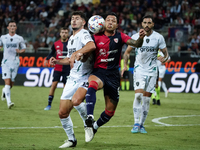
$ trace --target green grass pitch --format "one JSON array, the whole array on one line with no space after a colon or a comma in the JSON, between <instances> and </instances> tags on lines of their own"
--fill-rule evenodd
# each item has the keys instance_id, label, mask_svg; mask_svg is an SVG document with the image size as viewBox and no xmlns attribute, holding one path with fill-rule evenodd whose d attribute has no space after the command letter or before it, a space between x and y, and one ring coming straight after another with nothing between
<instances>
[{"instance_id":1,"label":"green grass pitch","mask_svg":"<svg viewBox=\"0 0 200 150\"><path fill-rule=\"evenodd\" d=\"M77 141L77 146L73 149L80 150L200 150L200 94L186 93L169 93L167 98L164 97L164 93L161 92L161 106L153 105L151 101L149 113L145 125L148 134L144 134L138 133L133 135L130 131L134 122L133 115L133 108L134 91L120 91L120 100L114 117L106 124L100 128L91 142L85 144L85 136L82 119L74 108L71 113L71 117L74 125L74 130ZM0 150L58 150L58 147L63 144L67 137L63 129L62 129L58 114L59 106L59 100L63 89L56 89L51 111L43 111L47 104L49 88L41 87L33 87L14 86L11 91L11 98L15 105L11 110L8 109L5 101L0 101ZM105 108L105 104L102 90L97 92L97 99L94 116L96 120ZM4 88L1 84L0 89Z\"/></svg>"}]
</instances>

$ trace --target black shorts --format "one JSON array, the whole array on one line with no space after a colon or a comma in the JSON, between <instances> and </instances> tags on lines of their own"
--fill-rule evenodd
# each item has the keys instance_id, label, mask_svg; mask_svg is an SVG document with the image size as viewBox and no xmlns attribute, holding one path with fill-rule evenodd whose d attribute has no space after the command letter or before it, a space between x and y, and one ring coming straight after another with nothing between
<instances>
[{"instance_id":1,"label":"black shorts","mask_svg":"<svg viewBox=\"0 0 200 150\"><path fill-rule=\"evenodd\" d=\"M129 71L124 71L123 78L124 79L129 79Z\"/></svg>"},{"instance_id":2,"label":"black shorts","mask_svg":"<svg viewBox=\"0 0 200 150\"><path fill-rule=\"evenodd\" d=\"M61 83L62 81L64 85L65 84L67 80L67 76L69 75L69 72L66 72L54 71L53 76L53 80L51 81L55 82L53 81L58 81L59 83L60 79L61 75L62 77Z\"/></svg>"},{"instance_id":3,"label":"black shorts","mask_svg":"<svg viewBox=\"0 0 200 150\"><path fill-rule=\"evenodd\" d=\"M103 83L104 92L104 96L109 96L109 98L118 103L119 99L119 95L120 79L120 75L119 70L115 69L117 70L107 70L100 68L95 68L92 73L92 75L94 75L98 77Z\"/></svg>"}]
</instances>

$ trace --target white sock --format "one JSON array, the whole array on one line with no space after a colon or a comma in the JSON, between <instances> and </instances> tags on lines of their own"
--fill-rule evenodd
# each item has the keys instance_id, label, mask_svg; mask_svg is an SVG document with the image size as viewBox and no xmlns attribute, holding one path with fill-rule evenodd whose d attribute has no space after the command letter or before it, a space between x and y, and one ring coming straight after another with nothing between
<instances>
[{"instance_id":1,"label":"white sock","mask_svg":"<svg viewBox=\"0 0 200 150\"><path fill-rule=\"evenodd\" d=\"M93 125L93 128L97 130L99 127L97 124L96 120Z\"/></svg>"},{"instance_id":2,"label":"white sock","mask_svg":"<svg viewBox=\"0 0 200 150\"><path fill-rule=\"evenodd\" d=\"M161 87L161 81L158 81L158 86Z\"/></svg>"},{"instance_id":3,"label":"white sock","mask_svg":"<svg viewBox=\"0 0 200 150\"><path fill-rule=\"evenodd\" d=\"M83 121L84 125L85 126L86 126L85 121L87 118L87 114L86 103L83 102L77 106L74 106L74 107L79 113Z\"/></svg>"},{"instance_id":4,"label":"white sock","mask_svg":"<svg viewBox=\"0 0 200 150\"><path fill-rule=\"evenodd\" d=\"M7 105L10 103L11 103L11 98L10 94L11 96L10 85L5 85L4 89L5 97L6 95Z\"/></svg>"},{"instance_id":5,"label":"white sock","mask_svg":"<svg viewBox=\"0 0 200 150\"><path fill-rule=\"evenodd\" d=\"M150 103L151 97L149 97L143 96L142 102L143 101L142 107L142 111L140 119L140 125L142 125L142 127L147 117L149 110Z\"/></svg>"},{"instance_id":6,"label":"white sock","mask_svg":"<svg viewBox=\"0 0 200 150\"><path fill-rule=\"evenodd\" d=\"M167 92L167 88L165 83L162 81L162 89L165 91L163 92Z\"/></svg>"},{"instance_id":7,"label":"white sock","mask_svg":"<svg viewBox=\"0 0 200 150\"><path fill-rule=\"evenodd\" d=\"M142 93L135 93L135 98L133 104L133 108L134 120L134 124L139 124L140 115L141 111L141 103L143 95Z\"/></svg>"},{"instance_id":8,"label":"white sock","mask_svg":"<svg viewBox=\"0 0 200 150\"><path fill-rule=\"evenodd\" d=\"M62 125L64 130L66 133L68 137L68 140L76 141L75 140L74 132L73 128L73 124L70 116L69 116L66 118L60 119Z\"/></svg>"}]
</instances>

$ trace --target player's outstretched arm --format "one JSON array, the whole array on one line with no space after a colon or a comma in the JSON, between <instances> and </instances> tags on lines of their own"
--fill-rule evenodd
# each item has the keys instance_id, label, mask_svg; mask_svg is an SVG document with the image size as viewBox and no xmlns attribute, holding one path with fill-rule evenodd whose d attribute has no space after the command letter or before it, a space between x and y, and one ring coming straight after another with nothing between
<instances>
[{"instance_id":1,"label":"player's outstretched arm","mask_svg":"<svg viewBox=\"0 0 200 150\"><path fill-rule=\"evenodd\" d=\"M139 48L137 47L141 47L143 43L143 38L145 37L146 33L144 29L140 29L139 34L139 38L136 40L130 39L125 43L128 45L130 45Z\"/></svg>"},{"instance_id":2,"label":"player's outstretched arm","mask_svg":"<svg viewBox=\"0 0 200 150\"><path fill-rule=\"evenodd\" d=\"M19 53L24 53L25 51L25 49L20 49L22 50L16 49L16 52Z\"/></svg>"},{"instance_id":3,"label":"player's outstretched arm","mask_svg":"<svg viewBox=\"0 0 200 150\"><path fill-rule=\"evenodd\" d=\"M121 72L121 73L122 78L124 73L127 69L128 61L129 60L130 54L133 48L132 47L128 45L128 46L123 56L124 62L124 67Z\"/></svg>"}]
</instances>

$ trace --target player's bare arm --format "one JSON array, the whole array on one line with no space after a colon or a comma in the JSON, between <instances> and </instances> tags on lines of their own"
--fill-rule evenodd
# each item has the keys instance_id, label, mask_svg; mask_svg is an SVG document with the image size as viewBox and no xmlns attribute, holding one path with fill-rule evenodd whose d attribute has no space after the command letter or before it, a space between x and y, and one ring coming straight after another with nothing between
<instances>
[{"instance_id":1,"label":"player's bare arm","mask_svg":"<svg viewBox=\"0 0 200 150\"><path fill-rule=\"evenodd\" d=\"M164 55L164 57L160 56L156 59L160 60L163 64L164 63L168 60L169 56L167 48L163 48L165 49L160 49L161 51Z\"/></svg>"},{"instance_id":2,"label":"player's bare arm","mask_svg":"<svg viewBox=\"0 0 200 150\"><path fill-rule=\"evenodd\" d=\"M143 29L140 29L139 33L139 37L137 40L129 39L126 43L126 44L139 48L137 47L141 47L143 43L143 38L145 37L146 33L147 32Z\"/></svg>"},{"instance_id":3,"label":"player's bare arm","mask_svg":"<svg viewBox=\"0 0 200 150\"><path fill-rule=\"evenodd\" d=\"M52 57L50 59L50 64L53 65L57 64L64 65L69 65L69 58L66 57L66 58L58 60L56 58Z\"/></svg>"},{"instance_id":4,"label":"player's bare arm","mask_svg":"<svg viewBox=\"0 0 200 150\"><path fill-rule=\"evenodd\" d=\"M123 56L124 62L124 67L121 72L121 76L123 76L124 73L127 69L128 62L130 55L131 52L133 48L132 47L128 45L128 46Z\"/></svg>"},{"instance_id":5,"label":"player's bare arm","mask_svg":"<svg viewBox=\"0 0 200 150\"><path fill-rule=\"evenodd\" d=\"M25 49L20 49L22 50L16 49L16 52L19 53L24 53L25 51Z\"/></svg>"}]
</instances>

